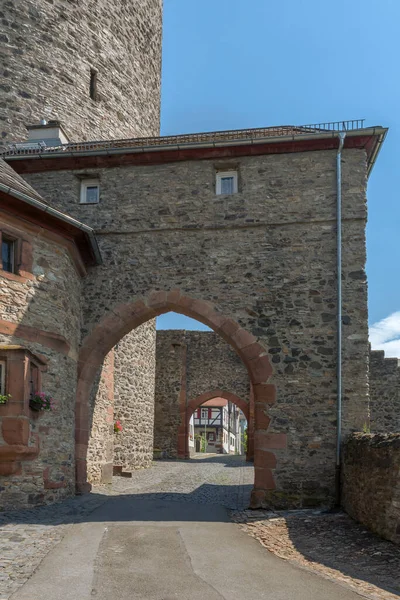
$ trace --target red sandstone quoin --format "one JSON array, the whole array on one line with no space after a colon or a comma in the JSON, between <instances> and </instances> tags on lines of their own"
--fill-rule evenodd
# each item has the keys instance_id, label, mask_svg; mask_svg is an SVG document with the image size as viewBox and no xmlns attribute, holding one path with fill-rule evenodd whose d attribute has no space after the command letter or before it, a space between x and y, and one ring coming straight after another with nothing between
<instances>
[{"instance_id":1,"label":"red sandstone quoin","mask_svg":"<svg viewBox=\"0 0 400 600\"><path fill-rule=\"evenodd\" d=\"M279 448L286 443L286 435L267 433L270 420L267 413L269 405L275 402L275 387L267 383L272 370L265 348L258 343L257 339L233 320L222 315L208 302L182 295L179 290L167 291L154 291L146 301L140 300L127 304L119 305L100 321L83 342L79 358L76 409L76 484L78 494L90 491L90 485L87 481L87 450L90 431L89 397L92 384L96 373L108 352L129 332L150 319L167 312L172 311L194 318L210 327L230 344L240 357L248 370L254 395L255 434L255 481L252 496L252 506L257 507L262 505L268 495L268 491L276 489L271 468L275 465L275 456L267 448ZM181 426L180 439L186 434L186 418Z\"/></svg>"}]
</instances>

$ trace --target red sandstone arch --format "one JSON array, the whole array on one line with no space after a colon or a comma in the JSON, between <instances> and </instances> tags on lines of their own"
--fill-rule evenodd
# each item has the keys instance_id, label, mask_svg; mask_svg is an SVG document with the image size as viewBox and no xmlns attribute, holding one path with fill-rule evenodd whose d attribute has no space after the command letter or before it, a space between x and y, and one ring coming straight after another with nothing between
<instances>
[{"instance_id":1,"label":"red sandstone arch","mask_svg":"<svg viewBox=\"0 0 400 600\"><path fill-rule=\"evenodd\" d=\"M237 322L219 313L211 303L183 295L177 290L167 291L153 291L147 300L141 300L117 306L104 316L83 341L78 360L78 376L76 406L76 484L79 494L91 490L87 480L87 449L90 432L89 395L94 378L106 355L127 333L147 321L161 314L172 311L194 318L207 325L224 338L235 350L247 368L252 385L255 404L255 485L252 498L252 506L261 505L270 490L275 488L271 469L275 467L276 461L271 449L283 447L287 442L284 434L267 434L270 421L267 411L268 405L275 403L275 386L266 383L272 372L271 366L265 349L252 334L245 330Z\"/></svg>"},{"instance_id":2,"label":"red sandstone arch","mask_svg":"<svg viewBox=\"0 0 400 600\"><path fill-rule=\"evenodd\" d=\"M185 456L189 457L188 437L189 423L191 417L197 408L209 400L216 398L223 398L235 404L244 414L249 425L250 417L250 407L248 403L233 393L219 389L215 389L215 390L203 393L189 401L186 408L186 417L184 425L185 445ZM181 433L182 423L181 425L179 433ZM178 448L178 455L179 453L179 446Z\"/></svg>"}]
</instances>

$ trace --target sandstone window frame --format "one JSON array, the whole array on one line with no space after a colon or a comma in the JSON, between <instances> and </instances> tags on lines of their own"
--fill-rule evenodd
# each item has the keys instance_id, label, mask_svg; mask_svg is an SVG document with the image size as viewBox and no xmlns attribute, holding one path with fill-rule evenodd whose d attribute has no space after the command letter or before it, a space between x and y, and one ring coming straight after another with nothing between
<instances>
[{"instance_id":1,"label":"sandstone window frame","mask_svg":"<svg viewBox=\"0 0 400 600\"><path fill-rule=\"evenodd\" d=\"M3 237L14 242L14 270L13 272L3 269L2 255L0 258L0 275L5 278L16 281L24 282L27 279L33 279L32 268L33 270L33 253L32 238L19 229L5 223L0 223L0 245L2 246Z\"/></svg>"},{"instance_id":2,"label":"sandstone window frame","mask_svg":"<svg viewBox=\"0 0 400 600\"><path fill-rule=\"evenodd\" d=\"M98 178L92 177L94 178L87 178L81 179L80 186L80 205L94 205L99 204L100 200L100 182ZM91 189L97 188L97 192L96 199L88 202L88 190Z\"/></svg>"},{"instance_id":3,"label":"sandstone window frame","mask_svg":"<svg viewBox=\"0 0 400 600\"><path fill-rule=\"evenodd\" d=\"M18 239L13 236L9 235L5 232L1 232L1 245L2 249L1 262L1 269L6 272L13 274L17 274L17 266L18 254L19 246ZM7 269L3 259L3 246L4 244L8 245L9 249L10 256L9 263L10 266L7 265Z\"/></svg>"},{"instance_id":4,"label":"sandstone window frame","mask_svg":"<svg viewBox=\"0 0 400 600\"><path fill-rule=\"evenodd\" d=\"M216 170L216 195L233 195L238 193L238 171L235 169L228 170ZM224 190L224 180L231 180L231 191L226 191L226 187Z\"/></svg>"}]
</instances>

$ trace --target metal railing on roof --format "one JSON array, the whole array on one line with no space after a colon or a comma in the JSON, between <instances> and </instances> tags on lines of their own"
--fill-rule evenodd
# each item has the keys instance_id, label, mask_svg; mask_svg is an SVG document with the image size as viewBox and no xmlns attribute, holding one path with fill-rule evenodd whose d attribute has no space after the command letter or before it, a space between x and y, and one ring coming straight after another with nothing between
<instances>
[{"instance_id":1,"label":"metal railing on roof","mask_svg":"<svg viewBox=\"0 0 400 600\"><path fill-rule=\"evenodd\" d=\"M275 126L263 128L233 130L154 137L146 137L127 139L87 141L76 143L69 143L57 146L45 147L42 143L34 144L30 142L14 143L0 149L0 156L5 157L9 156L45 154L68 152L72 153L101 151L122 148L145 148L161 146L176 146L194 144L209 144L221 142L272 137L289 137L305 135L320 134L327 132L337 133L335 132L358 130L364 127L364 119L320 123L297 126Z\"/></svg>"}]
</instances>

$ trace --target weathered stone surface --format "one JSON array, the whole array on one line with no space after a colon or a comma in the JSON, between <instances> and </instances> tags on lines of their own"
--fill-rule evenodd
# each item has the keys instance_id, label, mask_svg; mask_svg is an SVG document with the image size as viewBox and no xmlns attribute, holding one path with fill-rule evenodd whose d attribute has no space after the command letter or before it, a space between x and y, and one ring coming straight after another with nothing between
<instances>
[{"instance_id":1,"label":"weathered stone surface","mask_svg":"<svg viewBox=\"0 0 400 600\"><path fill-rule=\"evenodd\" d=\"M95 206L78 205L80 171L43 172L23 176L51 203L95 228L105 263L89 273L84 286L84 338L88 335L106 314L120 305L148 299L155 292L177 290L196 301L207 301L212 310L229 320L218 325L224 336L231 325L238 324L255 337L262 348L274 350L270 355L274 371L270 382L277 387L277 400L269 409L271 420L268 433L286 433L287 447L276 450L277 464L274 474L276 489L267 501L283 506L301 506L311 502L331 502L334 493L336 404L336 212L336 151L329 151L244 157L234 163L241 173L239 194L223 197L215 195L215 164L213 160L190 161L171 164L92 169L101 181L101 203ZM343 433L360 430L368 417L368 371L367 289L365 276L366 156L363 150L345 149L343 155L343 314L346 318L343 327ZM270 373L265 365L257 362L253 370L258 383L264 383ZM188 302L187 313L196 317L196 304ZM273 184L277 177L286 183L280 187Z\"/></svg>"},{"instance_id":2,"label":"weathered stone surface","mask_svg":"<svg viewBox=\"0 0 400 600\"><path fill-rule=\"evenodd\" d=\"M150 466L153 459L154 399L155 389L156 341L155 318L142 325L125 336L115 347L115 420L120 420L123 431L114 435L114 465L121 466L124 471Z\"/></svg>"},{"instance_id":3,"label":"weathered stone surface","mask_svg":"<svg viewBox=\"0 0 400 600\"><path fill-rule=\"evenodd\" d=\"M370 427L372 433L379 433L400 432L400 373L399 360L396 358L386 358L383 351L370 351L369 376L370 414Z\"/></svg>"},{"instance_id":4,"label":"weathered stone surface","mask_svg":"<svg viewBox=\"0 0 400 600\"><path fill-rule=\"evenodd\" d=\"M111 350L104 360L102 367L99 371L93 384L90 399L89 408L91 416L91 426L87 456L88 466L88 479L90 483L111 483L114 449L114 433L113 429L114 419L114 371L115 357L114 350Z\"/></svg>"},{"instance_id":5,"label":"weathered stone surface","mask_svg":"<svg viewBox=\"0 0 400 600\"><path fill-rule=\"evenodd\" d=\"M400 434L359 434L351 435L344 446L342 479L343 477L342 504L347 513L355 519L368 527L376 533L396 543L400 543Z\"/></svg>"},{"instance_id":6,"label":"weathered stone surface","mask_svg":"<svg viewBox=\"0 0 400 600\"><path fill-rule=\"evenodd\" d=\"M77 357L80 338L81 316L80 298L81 294L81 279L66 248L38 236L33 243L32 279L11 280L0 276L0 318L3 324L12 323L19 324L14 335L0 333L0 345L16 344L24 346L47 361L47 368L42 374L42 390L52 395L57 403L54 412L43 412L30 417L29 446L40 445L40 454L35 460L22 462L20 470L11 475L0 477L0 510L27 507L38 504L58 501L74 493L74 435L75 425L74 414L77 374ZM51 345L46 345L46 336L52 334L63 337L66 343L60 346L63 351L69 348L69 352L55 350ZM28 340L24 338L25 328L31 333ZM35 330L39 341L33 341ZM6 441L0 434L0 445ZM21 229L22 236L27 234Z\"/></svg>"},{"instance_id":7,"label":"weathered stone surface","mask_svg":"<svg viewBox=\"0 0 400 600\"><path fill-rule=\"evenodd\" d=\"M0 88L0 141L24 140L27 136L25 125L39 122L41 118L62 120L73 141L158 135L159 129L162 19L162 0L137 0L127 3L122 0L63 3L41 0L27 0L23 2L2 2L0 58L2 84ZM97 69L97 100L90 98L90 69Z\"/></svg>"}]
</instances>

